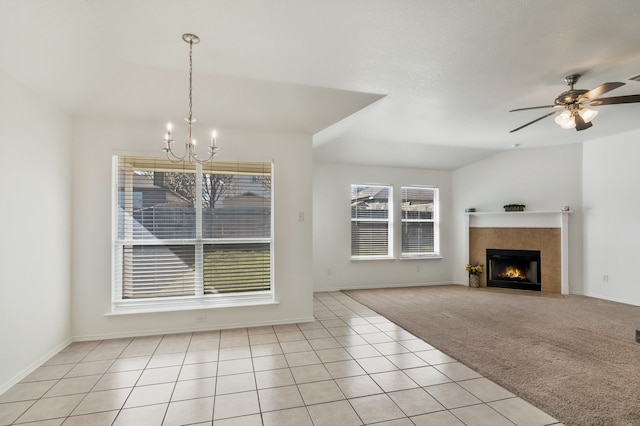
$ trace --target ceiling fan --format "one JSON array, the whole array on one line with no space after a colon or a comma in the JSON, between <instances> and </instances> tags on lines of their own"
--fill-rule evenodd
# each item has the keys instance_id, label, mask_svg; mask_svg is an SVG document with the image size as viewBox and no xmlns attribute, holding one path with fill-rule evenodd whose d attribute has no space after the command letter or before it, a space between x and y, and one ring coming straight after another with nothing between
<instances>
[{"instance_id":1,"label":"ceiling fan","mask_svg":"<svg viewBox=\"0 0 640 426\"><path fill-rule=\"evenodd\" d=\"M523 125L509 132L512 133L537 122L547 117L558 114L554 121L565 129L574 128L578 131L584 130L592 127L591 120L597 115L597 111L587 108L589 106L595 106L630 103L636 103L640 102L640 94L632 95L601 98L598 97L625 84L621 82L607 82L591 90L574 89L574 86L578 81L581 76L580 74L571 74L564 79L565 83L570 86L570 89L560 94L555 100L554 104L542 106L514 109L509 112L547 108L554 108L555 110Z\"/></svg>"}]
</instances>

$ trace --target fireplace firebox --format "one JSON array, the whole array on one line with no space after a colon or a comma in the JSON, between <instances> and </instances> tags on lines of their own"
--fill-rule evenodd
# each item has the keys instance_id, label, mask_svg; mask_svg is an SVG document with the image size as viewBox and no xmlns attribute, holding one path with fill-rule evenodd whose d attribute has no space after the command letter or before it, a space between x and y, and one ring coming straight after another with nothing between
<instances>
[{"instance_id":1,"label":"fireplace firebox","mask_svg":"<svg viewBox=\"0 0 640 426\"><path fill-rule=\"evenodd\" d=\"M518 250L486 249L487 281L487 287L496 287L518 289L537 291L541 291L541 262L540 251L530 250Z\"/></svg>"}]
</instances>

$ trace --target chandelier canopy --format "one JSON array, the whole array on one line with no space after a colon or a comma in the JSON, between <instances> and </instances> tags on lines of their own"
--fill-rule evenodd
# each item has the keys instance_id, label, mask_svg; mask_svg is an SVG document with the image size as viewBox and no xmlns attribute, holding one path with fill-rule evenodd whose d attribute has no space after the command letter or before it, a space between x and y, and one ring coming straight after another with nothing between
<instances>
[{"instance_id":1,"label":"chandelier canopy","mask_svg":"<svg viewBox=\"0 0 640 426\"><path fill-rule=\"evenodd\" d=\"M167 156L167 158L173 162L178 162L188 160L190 164L197 163L203 164L211 160L216 154L217 149L216 140L217 135L215 129L212 133L210 143L208 147L208 153L206 158L199 158L196 146L196 141L192 135L192 127L196 120L193 116L192 112L193 90L193 64L192 57L193 45L200 43L200 38L194 34L187 33L182 35L182 39L189 44L189 94L188 117L184 119L187 123L187 137L185 143L185 148L184 152L181 156L176 154L172 148L174 140L172 137L172 124L168 123L164 140L167 145L163 149Z\"/></svg>"}]
</instances>

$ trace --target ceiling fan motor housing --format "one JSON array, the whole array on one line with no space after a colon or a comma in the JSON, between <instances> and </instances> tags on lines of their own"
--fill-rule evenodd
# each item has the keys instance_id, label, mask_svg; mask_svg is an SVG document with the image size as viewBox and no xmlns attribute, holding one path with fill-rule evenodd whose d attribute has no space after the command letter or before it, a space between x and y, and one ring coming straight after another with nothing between
<instances>
[{"instance_id":1,"label":"ceiling fan motor housing","mask_svg":"<svg viewBox=\"0 0 640 426\"><path fill-rule=\"evenodd\" d=\"M571 89L560 94L555 100L555 104L558 105L567 107L570 105L575 104L579 101L581 96L588 92L588 90L574 89L574 85L577 83L581 76L580 74L572 74L565 77L564 81Z\"/></svg>"},{"instance_id":2,"label":"ceiling fan motor housing","mask_svg":"<svg viewBox=\"0 0 640 426\"><path fill-rule=\"evenodd\" d=\"M588 90L580 89L571 89L560 94L555 100L555 105L566 106L578 103L581 99L579 98L588 92Z\"/></svg>"}]
</instances>

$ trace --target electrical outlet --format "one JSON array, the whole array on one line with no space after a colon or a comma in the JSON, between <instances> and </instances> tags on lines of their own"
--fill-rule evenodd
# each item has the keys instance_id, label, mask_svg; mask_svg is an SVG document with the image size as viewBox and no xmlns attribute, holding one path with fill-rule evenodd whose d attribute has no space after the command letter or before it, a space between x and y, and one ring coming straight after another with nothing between
<instances>
[{"instance_id":1,"label":"electrical outlet","mask_svg":"<svg viewBox=\"0 0 640 426\"><path fill-rule=\"evenodd\" d=\"M331 275L332 273L332 272L331 268L327 268L326 273L327 275Z\"/></svg>"},{"instance_id":2,"label":"electrical outlet","mask_svg":"<svg viewBox=\"0 0 640 426\"><path fill-rule=\"evenodd\" d=\"M609 281L609 277L608 274L604 274L602 277L602 281L604 282L608 282Z\"/></svg>"},{"instance_id":3,"label":"electrical outlet","mask_svg":"<svg viewBox=\"0 0 640 426\"><path fill-rule=\"evenodd\" d=\"M421 269L420 266L416 266L416 272L420 272Z\"/></svg>"},{"instance_id":4,"label":"electrical outlet","mask_svg":"<svg viewBox=\"0 0 640 426\"><path fill-rule=\"evenodd\" d=\"M196 315L195 318L195 323L198 324L202 324L206 323L207 319L206 315Z\"/></svg>"}]
</instances>

